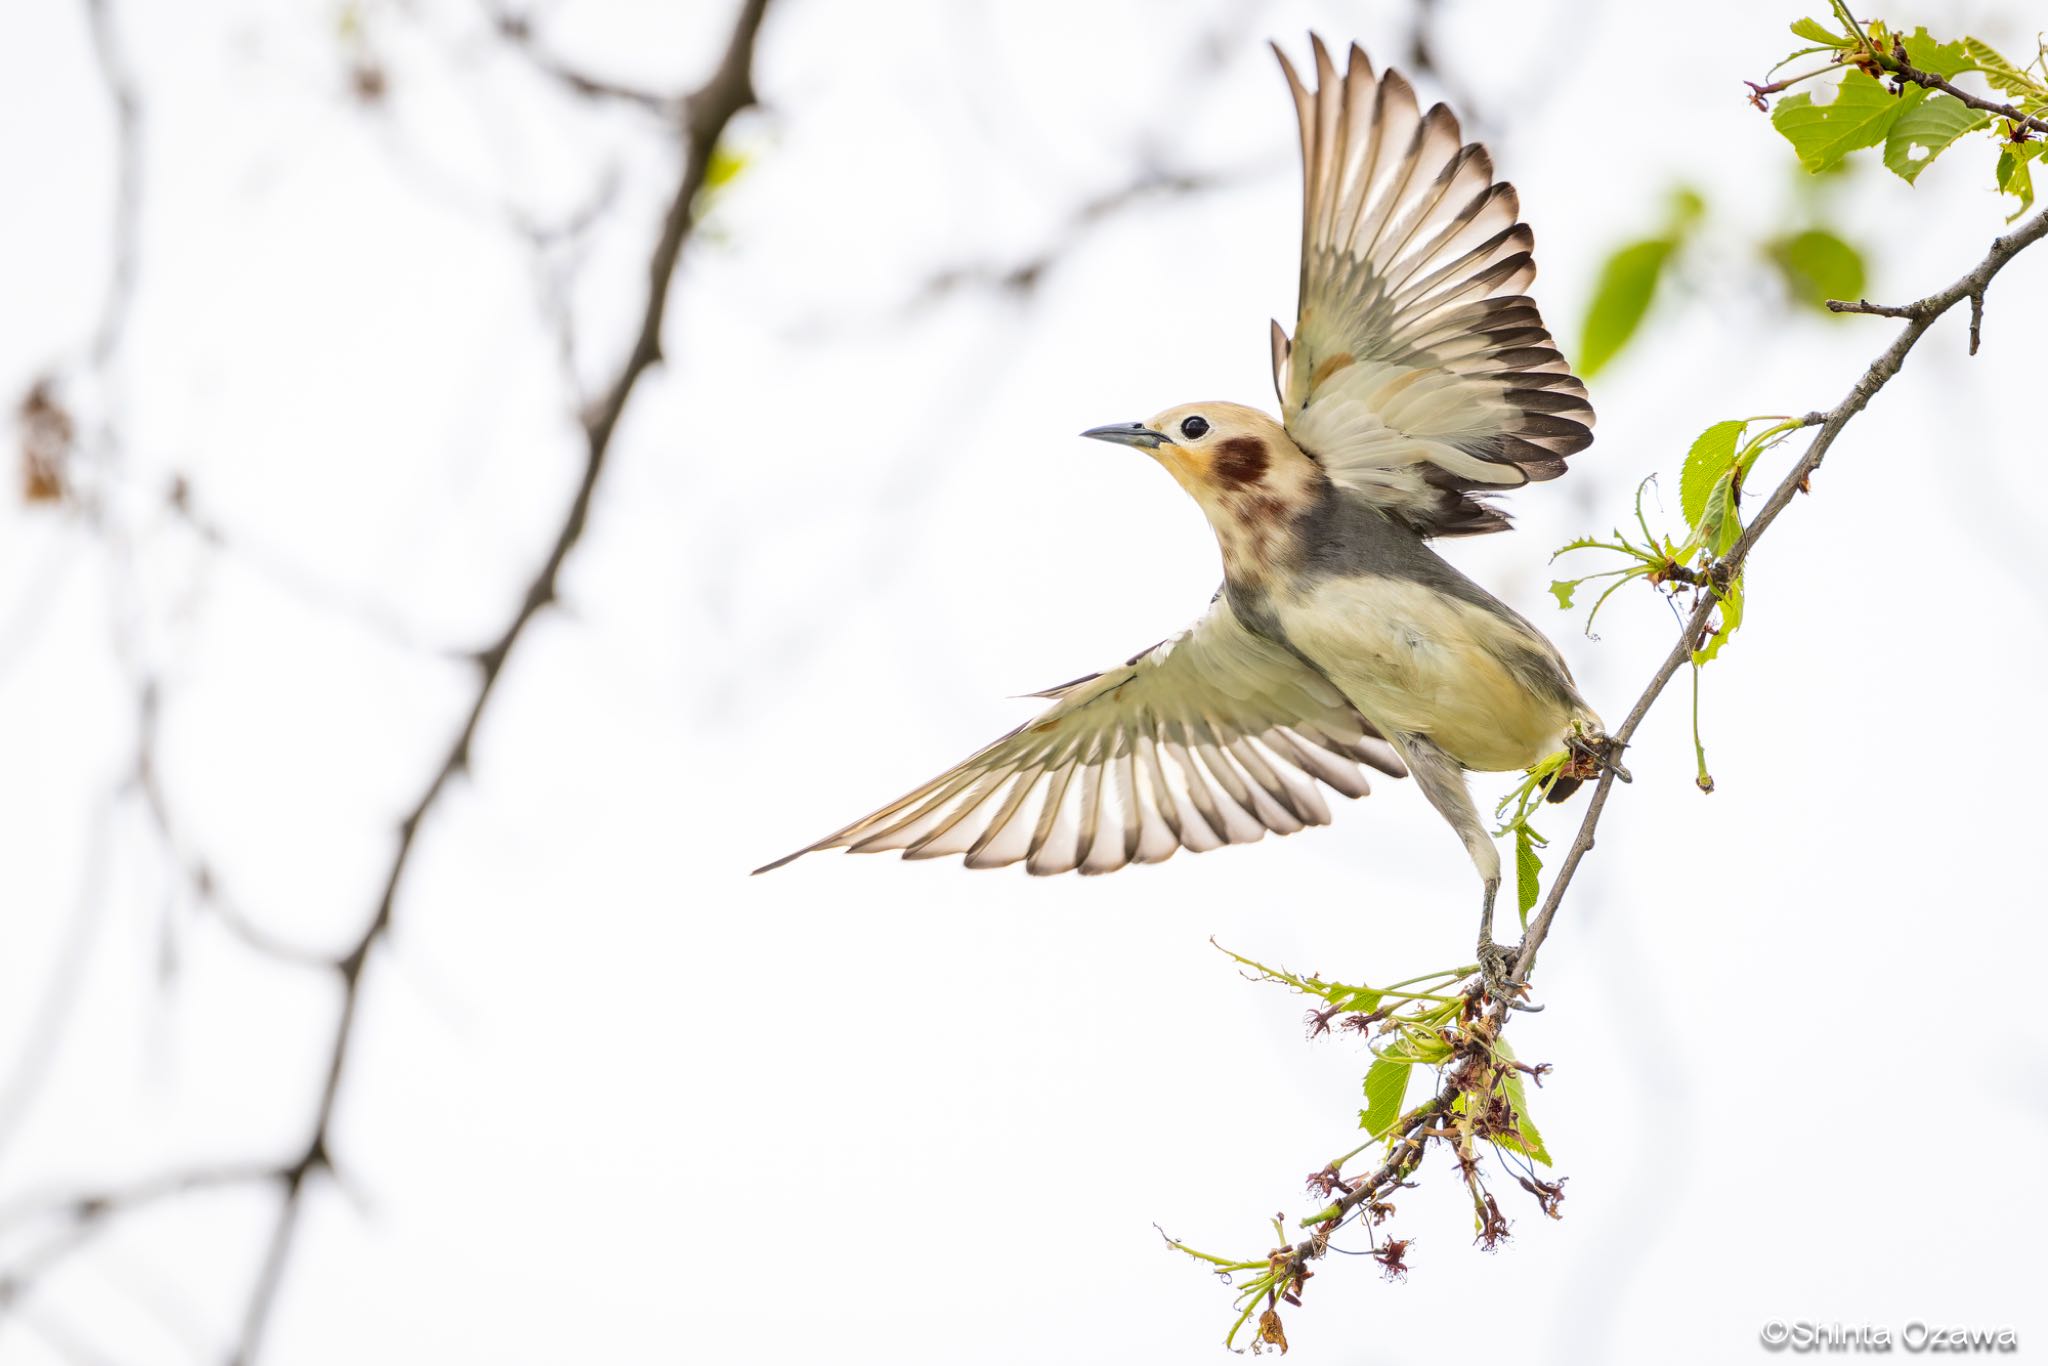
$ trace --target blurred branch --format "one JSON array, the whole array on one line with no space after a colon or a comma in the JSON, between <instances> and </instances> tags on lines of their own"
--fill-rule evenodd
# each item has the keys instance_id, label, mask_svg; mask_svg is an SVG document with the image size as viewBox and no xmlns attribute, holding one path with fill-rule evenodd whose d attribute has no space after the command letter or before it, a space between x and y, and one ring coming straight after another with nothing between
<instances>
[{"instance_id":1,"label":"blurred branch","mask_svg":"<svg viewBox=\"0 0 2048 1366\"><path fill-rule=\"evenodd\" d=\"M269 957L334 973L341 997L324 1061L315 1109L304 1144L286 1161L170 1172L124 1187L29 1200L0 1211L0 1229L57 1218L62 1227L0 1270L0 1311L14 1309L37 1278L115 1221L179 1195L234 1186L274 1186L278 1199L231 1361L243 1366L257 1359L274 1313L309 1188L315 1176L330 1172L335 1118L354 1055L367 966L390 930L422 830L459 774L467 771L473 745L501 678L536 618L557 598L562 570L586 533L590 512L624 416L648 372L663 360L662 333L674 277L693 231L713 153L732 118L757 102L752 77L755 46L769 0L741 0L721 58L705 82L685 97L651 96L580 76L534 50L522 22L499 27L551 73L583 94L640 103L669 117L681 167L646 266L646 291L630 343L594 402L579 404L584 453L580 478L545 552L503 626L472 657L476 678L455 735L403 818L373 912L361 932L344 951L329 958L276 941L239 913L221 894L214 868L203 858L186 852L175 830L155 759L160 694L155 677L145 673L138 683L138 756L130 779L180 874L233 932ZM107 27L106 0L87 0L123 128L123 191L114 285L100 337L116 339L134 282L134 151L139 146L133 92L125 83ZM543 247L559 234L530 228L528 238ZM95 344L95 363L102 362L114 343ZM204 529L175 496L172 507ZM565 232L581 231L583 214Z\"/></svg>"},{"instance_id":2,"label":"blurred branch","mask_svg":"<svg viewBox=\"0 0 2048 1366\"><path fill-rule=\"evenodd\" d=\"M110 10L111 0L85 0L93 48L101 79L115 114L116 154L116 194L113 221L112 266L107 294L90 349L91 364L101 366L113 355L125 328L138 271L142 165L141 107L137 89L119 46Z\"/></svg>"},{"instance_id":3,"label":"blurred branch","mask_svg":"<svg viewBox=\"0 0 2048 1366\"><path fill-rule=\"evenodd\" d=\"M1732 583L1761 537L1810 481L1843 429L1901 369L1908 354L1939 318L1965 299L1979 299L2000 270L2022 250L2048 235L2048 210L2015 232L1996 240L1977 267L1946 288L1887 315L1908 318L1908 324L1832 409L1808 414L1801 425L1819 428L1809 445L1763 504L1745 531L1715 566L1678 638L1612 738L1618 747L1630 742L1673 677L1688 663L1721 595L1715 585ZM1338 1192L1328 1208L1311 1217L1314 1235L1272 1254L1272 1273L1281 1292L1297 1291L1309 1274L1306 1263L1325 1254L1331 1234L1363 1207L1375 1223L1389 1207L1384 1203L1416 1168L1430 1139L1457 1139L1456 1131L1435 1122L1451 1114L1462 1096L1473 1095L1472 1072L1500 1056L1495 1044L1509 1020L1510 1002L1496 999L1482 1019L1476 1013L1485 998L1477 986L1469 989L1458 1063L1433 1097L1404 1115L1389 1133L1389 1155L1379 1168L1361 1180L1341 1181L1333 1163L1326 1176ZM1513 958L1513 976L1525 981L1551 931L1578 868L1594 846L1596 832L1617 775L1611 768L1601 773L1576 837ZM1532 1174L1522 1180L1550 1213L1562 1191ZM1469 1184L1475 1181L1467 1132L1459 1161ZM1481 1238L1491 1241L1506 1228L1485 1219Z\"/></svg>"},{"instance_id":4,"label":"blurred branch","mask_svg":"<svg viewBox=\"0 0 2048 1366\"><path fill-rule=\"evenodd\" d=\"M906 307L912 311L927 307L957 292L978 288L1020 297L1034 293L1049 270L1079 247L1088 235L1109 220L1136 205L1149 200L1190 195L1212 189L1224 182L1224 177L1210 173L1176 172L1148 164L1127 182L1082 202L1074 209L1045 247L1010 265L958 265L940 270L927 278Z\"/></svg>"},{"instance_id":5,"label":"blurred branch","mask_svg":"<svg viewBox=\"0 0 2048 1366\"><path fill-rule=\"evenodd\" d=\"M332 966L330 958L279 939L252 922L222 890L213 865L202 855L190 852L175 826L169 802L162 785L158 758L161 721L161 684L153 677L144 677L138 688L137 742L131 780L167 858L189 886L198 905L212 912L224 927L253 950L272 960L317 968Z\"/></svg>"},{"instance_id":6,"label":"blurred branch","mask_svg":"<svg viewBox=\"0 0 2048 1366\"><path fill-rule=\"evenodd\" d=\"M311 1134L301 1156L281 1171L282 1197L248 1306L234 1364L246 1366L258 1356L301 1216L308 1178L327 1168L333 1123L359 1020L365 968L374 949L388 933L421 830L455 777L468 767L473 742L507 664L536 617L557 598L560 570L585 533L591 503L607 464L618 425L646 372L662 358L661 336L672 279L696 222L694 211L717 142L733 117L756 101L751 75L755 44L769 0L743 0L723 57L709 79L682 102L678 131L682 154L682 170L648 265L648 288L636 338L604 395L582 415L586 455L581 479L546 555L497 640L477 654L477 686L455 738L404 819L375 911L358 941L334 962L342 983L342 1000Z\"/></svg>"},{"instance_id":7,"label":"blurred branch","mask_svg":"<svg viewBox=\"0 0 2048 1366\"><path fill-rule=\"evenodd\" d=\"M13 1309L40 1277L122 1217L147 1210L189 1194L276 1183L287 1179L288 1169L269 1164L249 1163L196 1168L162 1173L122 1187L31 1196L0 1205L0 1232L46 1223L58 1225L46 1239L15 1259L0 1275L0 1310Z\"/></svg>"},{"instance_id":8,"label":"blurred branch","mask_svg":"<svg viewBox=\"0 0 2048 1366\"><path fill-rule=\"evenodd\" d=\"M498 34L542 73L582 98L615 102L637 107L670 121L686 117L692 96L680 96L645 90L591 74L569 64L545 48L535 34L530 16L493 6L491 18Z\"/></svg>"}]
</instances>

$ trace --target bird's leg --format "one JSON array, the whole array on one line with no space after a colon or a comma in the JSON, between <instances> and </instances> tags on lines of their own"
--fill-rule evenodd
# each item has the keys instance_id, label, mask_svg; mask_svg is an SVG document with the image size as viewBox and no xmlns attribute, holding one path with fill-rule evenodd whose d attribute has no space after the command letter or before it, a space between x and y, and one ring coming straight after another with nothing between
<instances>
[{"instance_id":1,"label":"bird's leg","mask_svg":"<svg viewBox=\"0 0 2048 1366\"><path fill-rule=\"evenodd\" d=\"M1527 983L1514 978L1513 969L1520 952L1520 945L1509 947L1496 944L1491 935L1494 906L1501 878L1496 876L1485 881L1480 929L1475 952L1483 984L1489 995L1514 1009L1532 1012L1540 1011L1543 1007L1525 1003Z\"/></svg>"},{"instance_id":2,"label":"bird's leg","mask_svg":"<svg viewBox=\"0 0 2048 1366\"><path fill-rule=\"evenodd\" d=\"M1458 833L1483 881L1483 904L1476 955L1485 989L1496 999L1522 1009L1540 1009L1520 1005L1526 986L1511 977L1516 953L1493 942L1491 933L1495 901L1502 877L1498 851L1470 796L1463 767L1440 748L1421 736L1403 735L1395 741L1424 795Z\"/></svg>"}]
</instances>

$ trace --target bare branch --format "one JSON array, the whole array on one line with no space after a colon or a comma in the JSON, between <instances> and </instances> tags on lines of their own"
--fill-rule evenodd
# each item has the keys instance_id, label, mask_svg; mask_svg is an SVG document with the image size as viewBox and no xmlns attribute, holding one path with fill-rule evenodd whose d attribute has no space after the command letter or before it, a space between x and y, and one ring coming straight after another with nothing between
<instances>
[{"instance_id":1,"label":"bare branch","mask_svg":"<svg viewBox=\"0 0 2048 1366\"><path fill-rule=\"evenodd\" d=\"M89 349L93 366L104 365L116 349L125 328L138 270L142 163L141 107L136 85L119 48L109 7L112 0L86 0L92 43L103 84L114 109L116 125L116 195L113 222L113 263L102 314Z\"/></svg>"},{"instance_id":2,"label":"bare branch","mask_svg":"<svg viewBox=\"0 0 2048 1366\"><path fill-rule=\"evenodd\" d=\"M1043 248L1009 265L961 265L945 268L931 275L912 297L905 308L913 312L963 290L973 288L990 289L1007 295L1024 296L1033 293L1056 264L1071 255L1089 234L1105 222L1140 203L1157 198L1186 196L1207 191L1223 183L1223 178L1212 174L1170 171L1156 166L1145 166L1127 182L1089 198L1076 207Z\"/></svg>"},{"instance_id":3,"label":"bare branch","mask_svg":"<svg viewBox=\"0 0 2048 1366\"><path fill-rule=\"evenodd\" d=\"M259 1354L301 1216L308 1178L329 1166L328 1145L360 1018L365 969L374 949L389 932L421 830L454 779L468 764L474 740L507 664L537 616L556 599L561 568L580 541L622 417L646 372L662 358L661 337L671 283L696 221L695 212L717 142L734 116L755 103L752 75L754 47L769 0L743 0L724 54L708 80L681 103L682 169L648 265L648 286L637 335L613 380L582 418L586 452L581 479L547 552L512 615L493 642L476 655L480 673L471 701L451 745L399 826L397 845L384 877L376 908L358 941L335 961L342 980L342 999L313 1126L302 1156L282 1172L282 1196L247 1308L232 1366L249 1366Z\"/></svg>"},{"instance_id":4,"label":"bare branch","mask_svg":"<svg viewBox=\"0 0 2048 1366\"><path fill-rule=\"evenodd\" d=\"M684 113L688 97L645 90L582 71L545 49L535 35L530 17L524 14L496 8L491 18L499 35L538 70L580 97L632 105L667 119L676 119Z\"/></svg>"},{"instance_id":5,"label":"bare branch","mask_svg":"<svg viewBox=\"0 0 2048 1366\"><path fill-rule=\"evenodd\" d=\"M649 371L662 360L662 332L672 285L696 222L715 149L733 118L756 102L752 74L755 46L769 0L741 0L721 59L699 88L678 98L640 96L582 77L543 59L543 67L585 94L632 100L668 114L680 168L647 262L645 293L630 342L596 399L579 412L584 452L580 479L550 541L502 627L469 656L476 666L475 682L453 737L402 819L374 908L359 935L340 953L329 957L277 941L245 917L223 896L212 864L188 850L178 836L155 759L159 701L155 677L145 671L138 681L138 750L130 782L180 876L229 929L266 956L331 972L339 978L340 998L315 1107L303 1144L288 1160L168 1172L124 1187L30 1198L0 1211L0 1228L52 1223L51 1234L0 1269L0 1310L15 1308L42 1273L85 1245L114 1221L187 1193L237 1186L275 1187L278 1199L231 1360L241 1366L257 1360L276 1305L313 1177L330 1171L334 1123L354 1053L368 963L390 931L421 832L464 769L499 682L536 618L557 598L562 570L582 539L622 420ZM121 214L111 295L88 365L101 368L116 344L132 286L136 99L115 54L105 0L87 0L104 71L123 129ZM172 508L205 533L181 494L173 494ZM560 234L538 228L526 234L541 248ZM523 37L524 29L501 25L508 37Z\"/></svg>"},{"instance_id":6,"label":"bare branch","mask_svg":"<svg viewBox=\"0 0 2048 1366\"><path fill-rule=\"evenodd\" d=\"M0 1276L0 1308L12 1308L40 1277L88 1243L116 1219L154 1207L186 1195L235 1187L257 1186L289 1180L289 1169L272 1164L243 1163L165 1172L121 1187L87 1191L57 1192L20 1198L0 1208L0 1230L11 1230L40 1223L56 1223L58 1227L48 1238L14 1261Z\"/></svg>"},{"instance_id":7,"label":"bare branch","mask_svg":"<svg viewBox=\"0 0 2048 1366\"><path fill-rule=\"evenodd\" d=\"M684 246L696 224L694 211L717 141L733 117L756 101L751 76L754 46L768 0L744 0L723 58L709 80L682 103L682 171L648 266L648 290L635 342L601 400L583 415L586 456L581 480L547 553L512 616L493 643L477 654L480 674L472 701L451 745L399 827L399 839L375 911L357 943L336 961L343 983L343 997L314 1124L304 1156L290 1170L232 1361L243 1366L257 1359L302 1211L306 1178L327 1165L327 1147L360 1013L363 975L371 953L390 928L420 830L456 776L467 767L474 739L506 665L535 618L556 599L561 568L581 540L620 420L647 370L661 359L661 334L670 287Z\"/></svg>"}]
</instances>

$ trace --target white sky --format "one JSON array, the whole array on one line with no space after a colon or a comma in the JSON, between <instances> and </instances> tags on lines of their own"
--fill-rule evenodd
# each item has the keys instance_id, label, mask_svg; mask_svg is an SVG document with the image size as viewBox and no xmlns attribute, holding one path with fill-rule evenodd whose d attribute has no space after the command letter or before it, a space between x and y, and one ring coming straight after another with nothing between
<instances>
[{"instance_id":1,"label":"white sky","mask_svg":"<svg viewBox=\"0 0 2048 1366\"><path fill-rule=\"evenodd\" d=\"M316 1194L271 1339L272 1361L1204 1361L1229 1322L1228 1296L1152 1231L1232 1254L1264 1251L1272 1212L1308 1213L1300 1177L1354 1142L1361 1046L1301 1040L1302 1000L1242 980L1205 940L1299 969L1383 982L1468 956L1474 891L1462 851L1409 784L1386 782L1323 830L1086 882L835 856L744 874L936 772L1025 714L1009 697L1120 660L1196 615L1218 576L1201 517L1147 461L1071 434L1201 397L1267 401L1266 319L1293 309L1296 173L1289 104L1262 39L1318 30L1399 56L1405 7L1296 1L1241 14L1219 69L1190 59L1219 6L778 2L763 37L751 163L678 277L664 369L638 395L565 594L509 670L466 781L427 829L390 948L374 965L336 1146L347 1189ZM368 915L396 821L445 746L470 678L451 658L499 624L553 529L581 458L530 263L499 205L558 220L617 167L620 195L575 296L587 378L608 366L638 308L647 238L672 173L643 120L562 98L489 43L462 0L368 7L393 94L375 115L348 102L333 8L114 3L149 119L142 290L112 379L126 441L111 479L126 556L64 514L0 502L0 1091L0 1198L299 1145L334 1001L328 979L257 960L179 893L132 801L101 817L133 756L127 639L165 676L164 777L189 832L249 916L283 939L331 949ZM2021 473L2040 452L2037 325L2048 262L2037 250L1998 280L1975 360L1954 318L1933 333L1752 561L1749 622L1706 680L1713 798L1694 792L1682 685L1650 721L1541 967L1545 1014L1515 1023L1518 1051L1556 1066L1534 1107L1569 1187L1561 1223L1503 1189L1516 1238L1492 1257L1471 1248L1461 1190L1433 1163L1390 1229L1416 1239L1406 1284L1332 1257L1287 1323L1306 1362L1410 1362L1494 1312L1524 1361L1748 1360L1764 1320L2012 1325L2037 1348L2048 1032L2036 1003L2042 892L2029 850L2048 633ZM1551 547L1625 516L1631 488L1717 418L1830 406L1891 334L1884 321L1787 317L1751 257L1759 234L1805 210L1789 151L1739 93L1788 48L1793 7L1457 4L1438 41L1538 236L1539 296L1567 343L1603 252L1656 223L1669 184L1696 184L1714 213L1688 298L1594 387L1600 438L1567 479L1515 499L1521 530L1447 553L1559 638L1595 705L1618 720L1667 646L1669 615L1624 593L1589 641L1546 594ZM105 287L112 127L77 5L0 12L0 182L13 187L0 262L0 396L88 337ZM254 1199L193 1198L102 1239L0 1329L0 1361L213 1359L229 1345L267 1209ZM1839 189L1831 217L1870 252L1873 299L1903 300L1960 276L2002 226L1984 147L1965 146L1908 187L1870 171ZM974 292L905 319L901 304L932 270L1031 254L1150 142L1170 166L1232 173L1230 188L1134 210L1083 239L1024 307ZM547 9L542 31L589 68L664 87L696 80L724 35L724 8L614 3ZM1911 17L2019 47L2029 31L2003 6L1924 4ZM175 470L234 544L215 554L149 507Z\"/></svg>"}]
</instances>

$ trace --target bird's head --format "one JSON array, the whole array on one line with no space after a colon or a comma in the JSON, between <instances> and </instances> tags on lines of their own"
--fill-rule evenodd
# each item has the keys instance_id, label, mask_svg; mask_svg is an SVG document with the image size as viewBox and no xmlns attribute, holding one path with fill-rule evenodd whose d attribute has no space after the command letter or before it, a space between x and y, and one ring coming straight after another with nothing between
<instances>
[{"instance_id":1,"label":"bird's head","mask_svg":"<svg viewBox=\"0 0 2048 1366\"><path fill-rule=\"evenodd\" d=\"M1319 497L1325 478L1319 466L1296 446L1280 423L1261 411L1234 403L1208 402L1176 406L1142 422L1091 427L1082 436L1137 447L1150 453L1202 507L1218 534L1228 567L1235 573L1258 573L1288 547L1283 533L1295 516Z\"/></svg>"}]
</instances>

